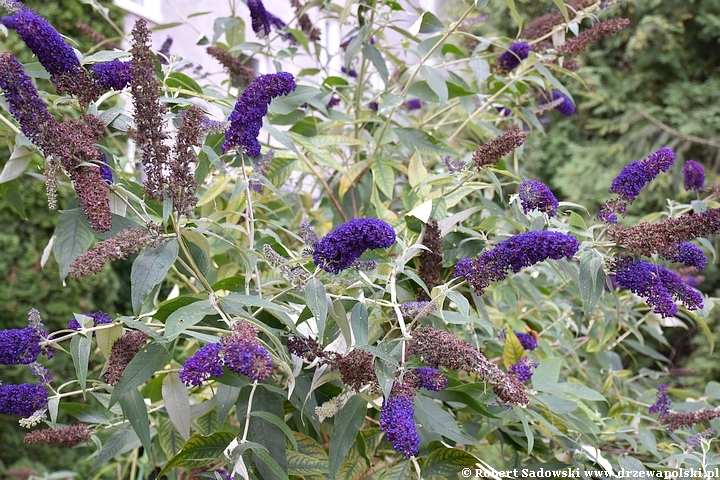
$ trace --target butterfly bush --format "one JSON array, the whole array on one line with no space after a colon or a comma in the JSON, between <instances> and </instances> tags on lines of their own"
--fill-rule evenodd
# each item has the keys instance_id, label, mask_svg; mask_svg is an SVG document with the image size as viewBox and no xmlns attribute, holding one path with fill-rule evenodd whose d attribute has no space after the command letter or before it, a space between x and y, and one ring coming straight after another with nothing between
<instances>
[{"instance_id":1,"label":"butterfly bush","mask_svg":"<svg viewBox=\"0 0 720 480\"><path fill-rule=\"evenodd\" d=\"M704 326L715 303L705 271L714 244L703 239L720 232L719 187L704 176L712 158L685 161L682 179L672 174L685 151L664 133L635 146L618 141L617 153L628 166L607 176L609 197L602 207L565 202L548 187L549 174L526 169L539 125L553 137L555 118L576 115L578 129L595 113L569 98L586 95L572 77L586 80L583 55L601 39L630 28L613 1L570 0L566 13L554 10L526 23L515 40L473 34L494 18L464 7L457 21L425 15L414 32L396 40L399 2L374 2L343 10L321 2L291 0L289 13L276 2L249 0L240 6L250 24L235 14L215 21L213 32L204 32L206 58L186 58L171 52L174 35L154 46L149 21L138 19L120 45L83 23L77 29L98 45L82 55L40 14L13 0L0 0L6 15L1 21L49 73L49 82L31 76L13 53L0 54L0 88L13 161L1 178L26 168L22 181L45 181L49 206L58 210L54 236L36 268L56 269L68 289L114 267L129 298L121 305L99 294L97 312L57 319L50 304L29 312L27 327L0 329L0 413L25 428L24 444L75 448L91 461L68 465L76 478L92 478L114 469L161 478L445 478L485 464L498 471L546 468L595 470L598 464L666 472L678 465L709 469L719 463L705 451L716 441L717 389L698 390L673 377L671 325ZM648 212L643 197L657 177L673 187L664 212ZM6 187L24 198L31 193L14 176ZM83 301L72 312L96 310ZM670 396L698 400L673 405ZM73 366L63 369L54 354Z\"/></svg>"}]
</instances>

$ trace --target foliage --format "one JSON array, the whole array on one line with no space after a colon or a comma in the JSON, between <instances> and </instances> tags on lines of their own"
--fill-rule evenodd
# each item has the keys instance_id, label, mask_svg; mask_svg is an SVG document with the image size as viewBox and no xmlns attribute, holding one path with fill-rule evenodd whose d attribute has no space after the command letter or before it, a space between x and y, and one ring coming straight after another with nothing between
<instances>
[{"instance_id":1,"label":"foliage","mask_svg":"<svg viewBox=\"0 0 720 480\"><path fill-rule=\"evenodd\" d=\"M133 31L129 85L85 105L86 89L47 104L56 115L38 129L22 107L33 91L26 80L2 84L11 113L46 156L49 182L64 170L80 198L78 207L59 211L53 251L63 277L71 284L109 260L137 254L129 276L131 305L108 325L78 315L79 330L52 331L42 343L73 359L74 375L49 382L48 427L57 428L60 411L89 426L95 451L88 459L97 475L118 471L118 478L187 478L201 474L235 478L459 478L464 467L497 478L517 468L527 478L546 471L669 471L677 468L714 469L719 459L709 456L719 386L709 383L702 392L670 388L676 413L702 409L689 429L668 430L674 416L664 409L658 419L647 412L668 376L665 329L681 325L704 327L716 300L701 298L672 271L627 258L631 249L618 232L641 239L644 228L671 228L692 239L719 231L717 190L704 191L697 201L671 196L666 211L645 211L654 203L608 204L619 214L627 207L627 227L642 214L655 225L627 230L597 220L583 204L556 201L551 191L532 184L517 194L525 174L525 161L538 147L523 140L543 128L538 115L571 113L574 93L557 80L575 75L559 66L552 45L520 50L526 58L495 63L512 41L469 34L464 21L475 9L468 6L456 22L444 22L427 11L408 32L392 27L401 4L379 0L345 8L335 5L307 7L349 28L344 47L326 64L320 43L309 43L301 30L281 27L258 2L249 2L260 42L234 43L240 18L218 19L213 43L233 53L272 58L278 71L311 61L304 70L260 77L242 92L226 91L181 72L184 59L160 66L145 44L148 33L141 21ZM641 251L646 260L677 270L667 259L678 244L668 235ZM659 170L651 156L642 165L643 196L656 184L683 181ZM104 102L114 95L134 105L133 117ZM0 77L14 75L15 59L2 55ZM262 117L262 157L250 158ZM50 72L62 95L78 86L60 82L62 72ZM130 136L142 151L126 150L113 140ZM77 81L94 78L86 65L71 70ZM19 133L12 148L17 158L30 143ZM699 237L698 244L714 262L713 244ZM590 6L573 17L575 27L592 14ZM68 139L68 146L48 141L53 135ZM604 183L605 201L617 167ZM9 160L2 172L17 170ZM106 214L112 226L96 220ZM72 120L56 121L70 111Z\"/></svg>"}]
</instances>

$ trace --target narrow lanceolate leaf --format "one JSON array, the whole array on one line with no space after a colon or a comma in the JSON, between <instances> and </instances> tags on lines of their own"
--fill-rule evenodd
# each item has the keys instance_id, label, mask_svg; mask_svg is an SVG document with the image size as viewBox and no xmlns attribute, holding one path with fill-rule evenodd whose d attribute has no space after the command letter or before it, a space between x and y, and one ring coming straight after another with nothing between
<instances>
[{"instance_id":1,"label":"narrow lanceolate leaf","mask_svg":"<svg viewBox=\"0 0 720 480\"><path fill-rule=\"evenodd\" d=\"M350 399L335 417L335 429L330 443L329 462L329 472L330 478L334 478L338 472L344 459L354 444L356 436L363 424L367 408L367 402L361 395L355 395Z\"/></svg>"},{"instance_id":2,"label":"narrow lanceolate leaf","mask_svg":"<svg viewBox=\"0 0 720 480\"><path fill-rule=\"evenodd\" d=\"M422 472L424 478L438 477L441 478L449 478L454 476L465 468L473 468L478 461L476 457L469 453L463 450L451 448L447 448L443 446L430 453L424 465Z\"/></svg>"},{"instance_id":3,"label":"narrow lanceolate leaf","mask_svg":"<svg viewBox=\"0 0 720 480\"><path fill-rule=\"evenodd\" d=\"M53 252L59 267L61 279L65 279L69 273L70 263L87 250L93 242L94 235L92 229L79 211L64 211L60 213L57 225L54 234L55 240L53 246Z\"/></svg>"},{"instance_id":4,"label":"narrow lanceolate leaf","mask_svg":"<svg viewBox=\"0 0 720 480\"><path fill-rule=\"evenodd\" d=\"M418 423L431 432L439 434L452 440L457 443L468 445L478 445L477 441L472 437L461 432L454 418L446 411L442 408L432 399L423 395L418 395L415 400L415 418Z\"/></svg>"},{"instance_id":5,"label":"narrow lanceolate leaf","mask_svg":"<svg viewBox=\"0 0 720 480\"><path fill-rule=\"evenodd\" d=\"M185 443L180 452L169 460L158 476L159 478L171 471L174 468L201 468L212 464L220 459L224 458L223 453L226 447L235 439L235 435L229 432L221 431L208 436L194 435Z\"/></svg>"},{"instance_id":6,"label":"narrow lanceolate leaf","mask_svg":"<svg viewBox=\"0 0 720 480\"><path fill-rule=\"evenodd\" d=\"M125 369L118 383L114 388L110 398L109 405L111 406L131 390L135 389L144 384L146 380L152 376L154 372L163 368L172 356L164 346L157 344L148 344L142 348Z\"/></svg>"},{"instance_id":7,"label":"narrow lanceolate leaf","mask_svg":"<svg viewBox=\"0 0 720 480\"><path fill-rule=\"evenodd\" d=\"M139 314L142 306L147 296L153 289L157 285L164 280L166 275L178 256L179 246L176 240L173 239L160 246L156 247L150 247L141 252L136 259L133 264L131 272L131 297L134 314Z\"/></svg>"},{"instance_id":8,"label":"narrow lanceolate leaf","mask_svg":"<svg viewBox=\"0 0 720 480\"><path fill-rule=\"evenodd\" d=\"M91 472L104 465L122 450L131 437L131 432L129 428L123 428L116 431L105 443L102 448L91 469Z\"/></svg>"},{"instance_id":9,"label":"narrow lanceolate leaf","mask_svg":"<svg viewBox=\"0 0 720 480\"><path fill-rule=\"evenodd\" d=\"M392 467L386 470L380 478L382 480L405 480L411 477L412 465L410 459L402 459L399 463Z\"/></svg>"},{"instance_id":10,"label":"narrow lanceolate leaf","mask_svg":"<svg viewBox=\"0 0 720 480\"><path fill-rule=\"evenodd\" d=\"M369 43L364 43L362 48L362 52L364 57L372 62L386 87L386 89L388 85L389 73L386 63L381 54L374 46Z\"/></svg>"},{"instance_id":11,"label":"narrow lanceolate leaf","mask_svg":"<svg viewBox=\"0 0 720 480\"><path fill-rule=\"evenodd\" d=\"M285 433L273 423L259 416L250 416L250 434L252 441L262 445L267 449L267 454L273 461L268 463L259 450L253 450L253 457L262 478L269 480L280 478L287 478L287 460L286 456L287 448ZM253 411L261 410L272 414L281 419L284 415L283 398L280 394L270 392L264 388L258 388L255 393L253 404Z\"/></svg>"},{"instance_id":12,"label":"narrow lanceolate leaf","mask_svg":"<svg viewBox=\"0 0 720 480\"><path fill-rule=\"evenodd\" d=\"M150 453L151 443L151 438L149 424L149 418L146 404L143 397L137 389L133 389L126 395L119 399L119 403L125 416L126 416L135 432L140 440L146 452Z\"/></svg>"},{"instance_id":13,"label":"narrow lanceolate leaf","mask_svg":"<svg viewBox=\"0 0 720 480\"><path fill-rule=\"evenodd\" d=\"M185 441L169 419L162 419L158 428L158 437L161 448L168 458L172 457L178 454L185 442Z\"/></svg>"},{"instance_id":14,"label":"narrow lanceolate leaf","mask_svg":"<svg viewBox=\"0 0 720 480\"><path fill-rule=\"evenodd\" d=\"M604 290L605 280L605 276L603 268L604 262L601 256L591 251L585 253L581 256L579 272L580 278L580 292L583 303L584 315L586 319L591 315Z\"/></svg>"},{"instance_id":15,"label":"narrow lanceolate leaf","mask_svg":"<svg viewBox=\"0 0 720 480\"><path fill-rule=\"evenodd\" d=\"M32 158L32 151L23 146L16 147L0 173L0 183L8 182L17 178L24 173Z\"/></svg>"},{"instance_id":16,"label":"narrow lanceolate leaf","mask_svg":"<svg viewBox=\"0 0 720 480\"><path fill-rule=\"evenodd\" d=\"M279 417L278 416L268 412L256 410L251 412L250 415L254 417L258 417L271 423L280 429L290 441L292 445L294 450L297 450L298 448L297 442L294 436L292 431L284 420Z\"/></svg>"},{"instance_id":17,"label":"narrow lanceolate leaf","mask_svg":"<svg viewBox=\"0 0 720 480\"><path fill-rule=\"evenodd\" d=\"M78 381L84 396L86 387L86 383L90 350L89 339L83 335L76 335L71 339L70 349Z\"/></svg>"},{"instance_id":18,"label":"narrow lanceolate leaf","mask_svg":"<svg viewBox=\"0 0 720 480\"><path fill-rule=\"evenodd\" d=\"M308 476L318 476L324 478L326 478L328 474L328 460L321 458L315 457L294 451L287 451L288 469L288 475L307 477Z\"/></svg>"},{"instance_id":19,"label":"narrow lanceolate leaf","mask_svg":"<svg viewBox=\"0 0 720 480\"><path fill-rule=\"evenodd\" d=\"M178 372L172 372L164 376L162 387L162 395L168 415L171 421L183 438L187 440L190 436L190 404L187 389L180 379Z\"/></svg>"},{"instance_id":20,"label":"narrow lanceolate leaf","mask_svg":"<svg viewBox=\"0 0 720 480\"><path fill-rule=\"evenodd\" d=\"M174 340L178 336L186 329L200 322L206 316L215 311L209 301L199 301L185 306L178 309L167 318L165 325L164 338L168 341Z\"/></svg>"},{"instance_id":21,"label":"narrow lanceolate leaf","mask_svg":"<svg viewBox=\"0 0 720 480\"><path fill-rule=\"evenodd\" d=\"M308 307L315 317L318 328L319 338L322 340L328 312L328 304L326 295L325 286L317 278L312 278L307 284L305 288L305 299Z\"/></svg>"},{"instance_id":22,"label":"narrow lanceolate leaf","mask_svg":"<svg viewBox=\"0 0 720 480\"><path fill-rule=\"evenodd\" d=\"M357 303L353 308L351 312L351 327L354 338L354 345L362 346L368 344L368 333L369 329L368 324L368 311L366 306L362 303Z\"/></svg>"},{"instance_id":23,"label":"narrow lanceolate leaf","mask_svg":"<svg viewBox=\"0 0 720 480\"><path fill-rule=\"evenodd\" d=\"M524 356L525 351L520 341L514 333L512 334L508 334L505 341L503 353L503 363L506 369L509 369L511 365L518 363L519 359Z\"/></svg>"},{"instance_id":24,"label":"narrow lanceolate leaf","mask_svg":"<svg viewBox=\"0 0 720 480\"><path fill-rule=\"evenodd\" d=\"M222 425L237 401L241 388L234 386L221 383L218 383L216 392L217 410L217 428L219 429Z\"/></svg>"}]
</instances>

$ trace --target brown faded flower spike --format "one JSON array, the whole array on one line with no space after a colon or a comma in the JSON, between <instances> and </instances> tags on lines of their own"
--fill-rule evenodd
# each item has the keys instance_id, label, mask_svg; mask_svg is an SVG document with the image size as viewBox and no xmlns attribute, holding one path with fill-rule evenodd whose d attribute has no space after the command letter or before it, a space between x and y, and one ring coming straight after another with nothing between
<instances>
[{"instance_id":1,"label":"brown faded flower spike","mask_svg":"<svg viewBox=\"0 0 720 480\"><path fill-rule=\"evenodd\" d=\"M112 347L107 370L104 376L106 382L110 385L116 385L119 381L125 369L145 343L148 337L146 333L139 331L130 331L123 334L123 336L114 343Z\"/></svg>"},{"instance_id":2,"label":"brown faded flower spike","mask_svg":"<svg viewBox=\"0 0 720 480\"><path fill-rule=\"evenodd\" d=\"M78 424L54 429L41 429L30 432L23 439L24 443L38 445L52 445L70 448L74 447L89 440L92 433L86 424Z\"/></svg>"},{"instance_id":3,"label":"brown faded flower spike","mask_svg":"<svg viewBox=\"0 0 720 480\"><path fill-rule=\"evenodd\" d=\"M517 129L505 133L499 137L494 138L481 147L476 150L473 155L473 159L478 169L482 169L492 165L497 164L500 159L522 145L526 137L525 133Z\"/></svg>"},{"instance_id":4,"label":"brown faded flower spike","mask_svg":"<svg viewBox=\"0 0 720 480\"><path fill-rule=\"evenodd\" d=\"M173 204L174 209L180 214L187 214L194 209L198 199L193 195L198 185L193 172L193 164L198 160L195 151L195 147L199 146L203 137L202 127L204 116L203 112L198 106L192 106L183 113L182 122L178 128L174 149L174 155L169 165L168 192Z\"/></svg>"},{"instance_id":5,"label":"brown faded flower spike","mask_svg":"<svg viewBox=\"0 0 720 480\"><path fill-rule=\"evenodd\" d=\"M132 55L131 72L131 94L133 98L134 112L134 117L137 129L135 137L138 146L142 151L142 163L147 177L144 185L146 195L161 202L164 198L166 182L163 176L163 170L167 166L170 149L164 142L167 138L167 134L163 129L162 115L168 110L160 102L160 87L157 79L154 74L156 56L149 48L150 34L145 20L141 18L136 23L132 31L132 47L130 51Z\"/></svg>"},{"instance_id":6,"label":"brown faded flower spike","mask_svg":"<svg viewBox=\"0 0 720 480\"><path fill-rule=\"evenodd\" d=\"M99 273L108 261L112 261L120 259L126 259L130 255L137 252L157 239L157 235L151 230L152 224L150 229L141 227L125 229L120 231L115 237L97 243L89 250L71 262L69 276L74 279Z\"/></svg>"},{"instance_id":7,"label":"brown faded flower spike","mask_svg":"<svg viewBox=\"0 0 720 480\"><path fill-rule=\"evenodd\" d=\"M240 80L243 86L250 84L254 80L255 76L254 71L242 63L240 59L234 56L227 51L217 46L211 46L206 49L207 53L220 62L230 75L232 80Z\"/></svg>"},{"instance_id":8,"label":"brown faded flower spike","mask_svg":"<svg viewBox=\"0 0 720 480\"><path fill-rule=\"evenodd\" d=\"M588 47L602 38L613 34L623 30L630 24L630 20L625 18L617 18L598 23L591 28L580 33L577 37L573 38L567 39L565 43L557 48L557 52L558 56L575 56L583 53Z\"/></svg>"},{"instance_id":9,"label":"brown faded flower spike","mask_svg":"<svg viewBox=\"0 0 720 480\"><path fill-rule=\"evenodd\" d=\"M442 242L440 229L436 220L432 219L426 225L423 243L429 250L423 250L420 255L419 277L421 278L429 290L442 283L441 271L442 267ZM430 299L427 293L421 289L418 293L416 299L419 301L429 301Z\"/></svg>"}]
</instances>

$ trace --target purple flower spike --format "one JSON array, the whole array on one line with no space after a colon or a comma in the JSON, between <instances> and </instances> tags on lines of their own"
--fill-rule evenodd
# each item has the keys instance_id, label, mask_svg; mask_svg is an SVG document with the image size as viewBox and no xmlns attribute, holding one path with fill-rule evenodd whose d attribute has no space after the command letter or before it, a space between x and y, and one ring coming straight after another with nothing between
<instances>
[{"instance_id":1,"label":"purple flower spike","mask_svg":"<svg viewBox=\"0 0 720 480\"><path fill-rule=\"evenodd\" d=\"M472 270L473 260L472 258L464 258L457 262L454 268L454 278L461 277L469 278L468 276Z\"/></svg>"},{"instance_id":2,"label":"purple flower spike","mask_svg":"<svg viewBox=\"0 0 720 480\"><path fill-rule=\"evenodd\" d=\"M636 160L626 166L612 182L610 192L618 194L623 200L632 203L646 183L652 180L648 176L640 161Z\"/></svg>"},{"instance_id":3,"label":"purple flower spike","mask_svg":"<svg viewBox=\"0 0 720 480\"><path fill-rule=\"evenodd\" d=\"M413 400L404 396L391 394L386 400L382 407L380 421L380 428L386 433L388 441L392 444L395 450L407 457L413 456L418 453L419 445L419 438L414 420L414 415Z\"/></svg>"},{"instance_id":4,"label":"purple flower spike","mask_svg":"<svg viewBox=\"0 0 720 480\"><path fill-rule=\"evenodd\" d=\"M537 340L532 334L515 331L516 336L525 350L530 351L535 350L538 346Z\"/></svg>"},{"instance_id":5,"label":"purple flower spike","mask_svg":"<svg viewBox=\"0 0 720 480\"><path fill-rule=\"evenodd\" d=\"M659 388L658 386L656 401L649 409L649 414L658 413L660 418L667 416L670 414L671 401L668 395L668 388L669 388L667 384L662 384Z\"/></svg>"},{"instance_id":6,"label":"purple flower spike","mask_svg":"<svg viewBox=\"0 0 720 480\"><path fill-rule=\"evenodd\" d=\"M224 349L224 364L230 370L247 376L251 379L261 381L266 379L271 375L273 368L273 362L268 351L256 341L246 341L240 338L236 338L231 341L226 343Z\"/></svg>"},{"instance_id":7,"label":"purple flower spike","mask_svg":"<svg viewBox=\"0 0 720 480\"><path fill-rule=\"evenodd\" d=\"M679 311L674 299L680 300L689 310L695 310L703 307L702 294L685 284L680 276L661 266L628 257L623 257L616 262L616 279L619 285L644 298L649 306L653 307L655 312L663 317L667 317L675 315Z\"/></svg>"},{"instance_id":8,"label":"purple flower spike","mask_svg":"<svg viewBox=\"0 0 720 480\"><path fill-rule=\"evenodd\" d=\"M314 248L313 257L315 263L325 271L336 274L349 267L368 249L389 248L395 243L396 237L394 229L384 221L376 218L361 218L349 221L323 237Z\"/></svg>"},{"instance_id":9,"label":"purple flower spike","mask_svg":"<svg viewBox=\"0 0 720 480\"><path fill-rule=\"evenodd\" d=\"M510 46L508 50L499 57L497 62L500 69L505 72L509 72L516 68L520 63L523 60L527 58L531 50L531 46L524 42L517 42Z\"/></svg>"},{"instance_id":10,"label":"purple flower spike","mask_svg":"<svg viewBox=\"0 0 720 480\"><path fill-rule=\"evenodd\" d=\"M271 32L271 26L277 30L281 30L287 25L281 19L266 10L262 0L248 0L247 4L250 11L251 23L253 30L259 38L265 38L269 36ZM295 45L297 41L292 34L285 32L280 32L281 37Z\"/></svg>"},{"instance_id":11,"label":"purple flower spike","mask_svg":"<svg viewBox=\"0 0 720 480\"><path fill-rule=\"evenodd\" d=\"M443 390L447 387L448 381L446 377L436 369L431 367L422 367L411 370L414 377L414 386L417 388L424 388L428 390L437 391Z\"/></svg>"},{"instance_id":12,"label":"purple flower spike","mask_svg":"<svg viewBox=\"0 0 720 480\"><path fill-rule=\"evenodd\" d=\"M108 90L112 89L118 91L122 90L129 85L131 78L131 61L126 61L114 60L110 62L94 64L90 68L93 77L104 89Z\"/></svg>"},{"instance_id":13,"label":"purple flower spike","mask_svg":"<svg viewBox=\"0 0 720 480\"><path fill-rule=\"evenodd\" d=\"M674 153L669 148L665 147L650 155L646 159L642 161L642 166L650 179L654 179L660 172L667 172L672 165L675 157Z\"/></svg>"},{"instance_id":14,"label":"purple flower spike","mask_svg":"<svg viewBox=\"0 0 720 480\"><path fill-rule=\"evenodd\" d=\"M25 384L17 385L4 385L0 386L0 414L18 415L24 417L30 416L37 411L47 407L48 399L48 394L44 387L39 385Z\"/></svg>"},{"instance_id":15,"label":"purple flower spike","mask_svg":"<svg viewBox=\"0 0 720 480\"><path fill-rule=\"evenodd\" d=\"M688 266L694 267L701 269L705 267L707 263L707 258L702 249L688 242L683 242L685 243L678 244L670 254L664 258L671 261L684 264Z\"/></svg>"},{"instance_id":16,"label":"purple flower spike","mask_svg":"<svg viewBox=\"0 0 720 480\"><path fill-rule=\"evenodd\" d=\"M554 109L566 116L570 116L574 114L575 110L575 106L571 100L567 96L556 90L553 90L552 95L553 97L553 101L563 99L563 101L558 105Z\"/></svg>"},{"instance_id":17,"label":"purple flower spike","mask_svg":"<svg viewBox=\"0 0 720 480\"><path fill-rule=\"evenodd\" d=\"M38 60L51 76L56 76L64 73L68 73L80 67L80 63L72 48L65 42L60 34L43 18L34 11L26 8L17 13L14 17L16 30L31 51L37 56Z\"/></svg>"},{"instance_id":18,"label":"purple flower spike","mask_svg":"<svg viewBox=\"0 0 720 480\"><path fill-rule=\"evenodd\" d=\"M550 189L542 182L535 180L523 181L519 188L519 197L525 214L532 210L538 210L547 214L551 217L555 216L557 212L558 202Z\"/></svg>"},{"instance_id":19,"label":"purple flower spike","mask_svg":"<svg viewBox=\"0 0 720 480\"><path fill-rule=\"evenodd\" d=\"M105 155L101 153L101 157L100 159L101 163L100 168L100 173L103 180L107 185L112 185L114 182L112 171L109 166Z\"/></svg>"},{"instance_id":20,"label":"purple flower spike","mask_svg":"<svg viewBox=\"0 0 720 480\"><path fill-rule=\"evenodd\" d=\"M403 104L407 110L416 110L421 108L423 103L422 104L422 100L415 98L416 99L412 99L408 100Z\"/></svg>"},{"instance_id":21,"label":"purple flower spike","mask_svg":"<svg viewBox=\"0 0 720 480\"><path fill-rule=\"evenodd\" d=\"M509 369L509 373L515 375L520 382L524 383L531 379L533 374L532 368L537 368L539 364L536 362L531 362L528 356L521 358L517 364L511 365Z\"/></svg>"},{"instance_id":22,"label":"purple flower spike","mask_svg":"<svg viewBox=\"0 0 720 480\"><path fill-rule=\"evenodd\" d=\"M225 134L226 139L223 145L223 153L227 153L232 147L240 147L248 156L257 157L261 152L261 146L257 140L262 124L263 117L267 114L268 106L273 98L288 94L296 89L296 84L292 75L286 71L273 74L261 75L246 87L229 117L230 125Z\"/></svg>"},{"instance_id":23,"label":"purple flower spike","mask_svg":"<svg viewBox=\"0 0 720 480\"><path fill-rule=\"evenodd\" d=\"M523 268L530 266L548 259L558 260L564 258L572 258L579 249L579 241L571 235L559 232L543 231L531 231L525 233L517 234L498 244L495 248L485 251L469 266L463 265L461 270L465 272L464 276L469 280L477 293L481 296L486 288L493 282L505 279L510 271L517 273Z\"/></svg>"},{"instance_id":24,"label":"purple flower spike","mask_svg":"<svg viewBox=\"0 0 720 480\"><path fill-rule=\"evenodd\" d=\"M40 333L34 328L28 327L23 329L9 329L0 331L0 364L5 365L31 364L36 361L41 351L41 347L39 343L41 340Z\"/></svg>"},{"instance_id":25,"label":"purple flower spike","mask_svg":"<svg viewBox=\"0 0 720 480\"><path fill-rule=\"evenodd\" d=\"M221 347L220 343L213 343L204 346L200 349L192 356L185 361L183 368L179 373L182 382L187 386L201 386L203 382L212 376L219 377L224 374L222 367L222 359L220 355Z\"/></svg>"},{"instance_id":26,"label":"purple flower spike","mask_svg":"<svg viewBox=\"0 0 720 480\"><path fill-rule=\"evenodd\" d=\"M702 165L698 162L694 160L687 160L683 168L684 178L684 186L687 191L693 190L697 191L703 189L705 178L705 171Z\"/></svg>"}]
</instances>

